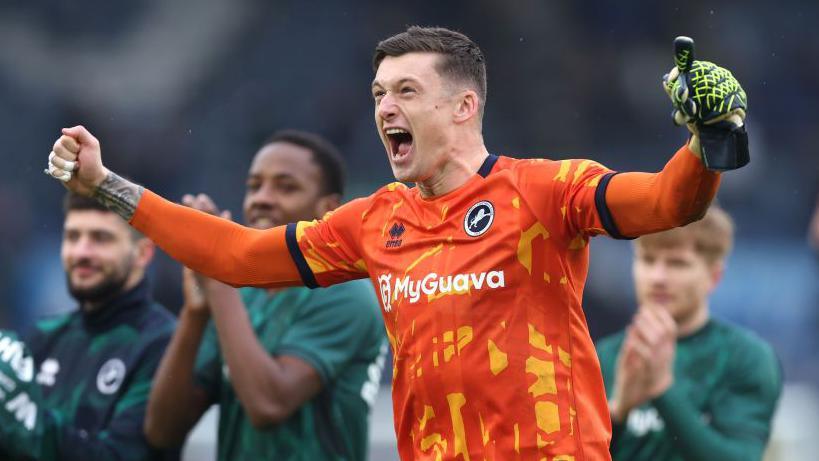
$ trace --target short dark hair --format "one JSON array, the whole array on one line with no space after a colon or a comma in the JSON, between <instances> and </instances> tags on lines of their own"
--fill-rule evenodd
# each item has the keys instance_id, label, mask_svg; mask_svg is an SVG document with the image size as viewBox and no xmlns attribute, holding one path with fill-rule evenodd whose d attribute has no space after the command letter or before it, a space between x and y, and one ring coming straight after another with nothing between
<instances>
[{"instance_id":1,"label":"short dark hair","mask_svg":"<svg viewBox=\"0 0 819 461\"><path fill-rule=\"evenodd\" d=\"M274 133L266 140L265 146L276 142L284 142L299 146L311 151L314 161L320 168L322 175L321 191L323 195L332 194L343 195L344 190L346 169L344 161L339 150L329 141L317 134L293 129L284 129Z\"/></svg>"},{"instance_id":2,"label":"short dark hair","mask_svg":"<svg viewBox=\"0 0 819 461\"><path fill-rule=\"evenodd\" d=\"M66 216L72 211L97 211L110 213L114 213L103 204L95 199L94 198L85 196L70 191L64 196L63 203L63 211ZM128 225L133 242L145 237L141 233L132 226Z\"/></svg>"},{"instance_id":3,"label":"short dark hair","mask_svg":"<svg viewBox=\"0 0 819 461\"><path fill-rule=\"evenodd\" d=\"M464 34L441 27L430 27L410 26L406 31L390 37L378 43L373 56L373 68L376 72L385 57L396 57L413 52L423 52L438 53L443 57L436 67L439 74L451 80L469 83L473 85L480 99L480 109L482 114L487 94L487 83L485 58L479 47Z\"/></svg>"},{"instance_id":4,"label":"short dark hair","mask_svg":"<svg viewBox=\"0 0 819 461\"><path fill-rule=\"evenodd\" d=\"M81 195L68 191L64 197L63 202L63 212L66 214L71 211L78 211L93 210L107 212L111 212L106 206L95 199L94 198Z\"/></svg>"}]
</instances>

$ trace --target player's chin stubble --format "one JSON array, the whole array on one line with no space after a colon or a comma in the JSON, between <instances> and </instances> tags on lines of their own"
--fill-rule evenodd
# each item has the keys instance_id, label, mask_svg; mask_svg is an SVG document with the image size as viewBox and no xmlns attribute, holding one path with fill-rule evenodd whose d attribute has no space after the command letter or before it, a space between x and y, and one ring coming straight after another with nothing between
<instances>
[{"instance_id":1,"label":"player's chin stubble","mask_svg":"<svg viewBox=\"0 0 819 461\"><path fill-rule=\"evenodd\" d=\"M118 268L110 274L105 274L102 280L97 284L85 287L80 287L73 283L70 273L66 273L66 280L69 293L73 298L83 306L96 305L107 301L122 292L130 274L129 268L131 263Z\"/></svg>"}]
</instances>

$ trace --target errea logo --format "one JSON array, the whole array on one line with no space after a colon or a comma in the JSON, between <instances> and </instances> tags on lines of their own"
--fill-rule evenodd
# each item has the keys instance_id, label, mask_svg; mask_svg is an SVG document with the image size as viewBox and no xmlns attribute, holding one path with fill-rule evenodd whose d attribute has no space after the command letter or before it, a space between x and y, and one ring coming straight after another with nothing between
<instances>
[{"instance_id":1,"label":"errea logo","mask_svg":"<svg viewBox=\"0 0 819 461\"><path fill-rule=\"evenodd\" d=\"M389 313L392 309L392 302L397 301L400 295L410 303L415 303L420 300L422 294L429 296L454 292L465 292L470 289L479 290L486 288L493 289L505 287L505 275L503 269L477 273L463 273L454 275L440 276L436 273L429 273L421 279L412 279L409 275L393 280L393 274L382 274L377 279L382 302L385 311Z\"/></svg>"},{"instance_id":2,"label":"errea logo","mask_svg":"<svg viewBox=\"0 0 819 461\"><path fill-rule=\"evenodd\" d=\"M391 227L389 231L389 238L385 244L386 248L396 248L401 246L402 240L401 238L405 231L404 223L396 222Z\"/></svg>"},{"instance_id":3,"label":"errea logo","mask_svg":"<svg viewBox=\"0 0 819 461\"><path fill-rule=\"evenodd\" d=\"M477 237L485 233L490 227L494 220L495 212L492 203L488 201L481 201L471 206L465 215L463 224L465 232L472 237Z\"/></svg>"}]
</instances>

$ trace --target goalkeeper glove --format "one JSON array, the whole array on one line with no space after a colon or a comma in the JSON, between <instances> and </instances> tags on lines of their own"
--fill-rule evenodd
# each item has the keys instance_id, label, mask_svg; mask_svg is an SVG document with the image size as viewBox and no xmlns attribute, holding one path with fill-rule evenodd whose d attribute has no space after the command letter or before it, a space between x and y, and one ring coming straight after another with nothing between
<instances>
[{"instance_id":1,"label":"goalkeeper glove","mask_svg":"<svg viewBox=\"0 0 819 461\"><path fill-rule=\"evenodd\" d=\"M703 161L706 167L713 170L722 171L740 168L749 162L748 142L744 122L747 106L747 97L740 84L729 71L710 62L693 60L693 41L686 37L678 37L675 41L675 67L663 77L663 87L671 99L674 109L672 116L676 125L686 124L691 132L699 137Z\"/></svg>"}]
</instances>

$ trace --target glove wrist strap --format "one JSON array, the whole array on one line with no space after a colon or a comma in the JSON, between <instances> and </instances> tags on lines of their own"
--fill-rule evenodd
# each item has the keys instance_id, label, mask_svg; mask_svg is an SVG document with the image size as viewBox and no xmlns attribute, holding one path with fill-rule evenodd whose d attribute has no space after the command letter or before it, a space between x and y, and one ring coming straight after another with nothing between
<instances>
[{"instance_id":1,"label":"glove wrist strap","mask_svg":"<svg viewBox=\"0 0 819 461\"><path fill-rule=\"evenodd\" d=\"M703 161L706 168L716 171L724 171L736 169L746 165L749 161L748 139L746 130L744 125L738 127L728 122L723 122L710 125L698 124L697 128L700 140Z\"/></svg>"}]
</instances>

